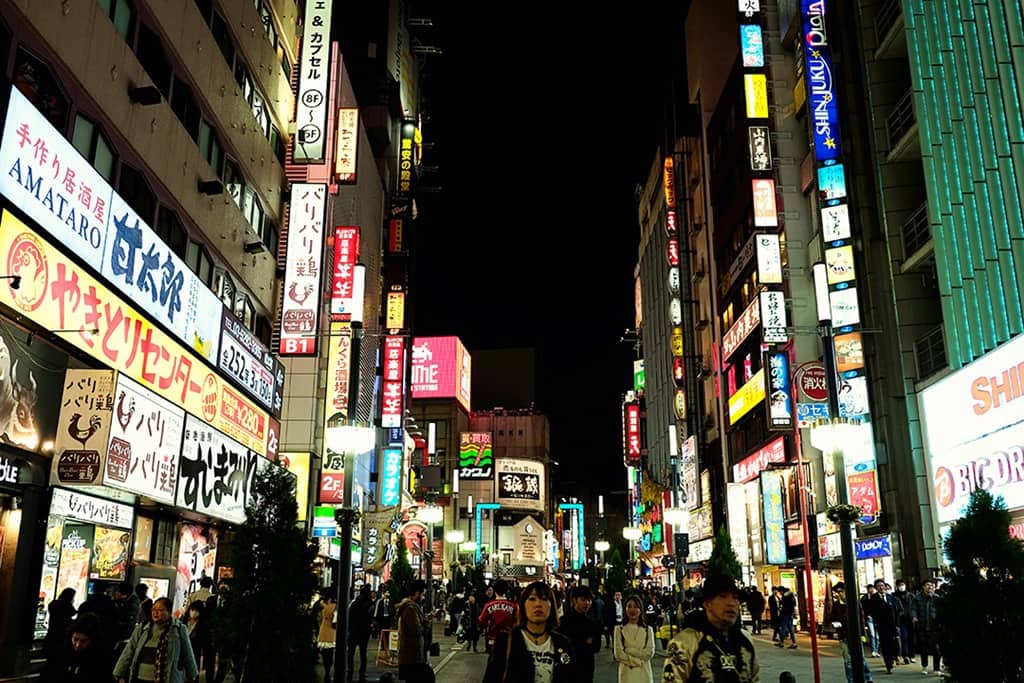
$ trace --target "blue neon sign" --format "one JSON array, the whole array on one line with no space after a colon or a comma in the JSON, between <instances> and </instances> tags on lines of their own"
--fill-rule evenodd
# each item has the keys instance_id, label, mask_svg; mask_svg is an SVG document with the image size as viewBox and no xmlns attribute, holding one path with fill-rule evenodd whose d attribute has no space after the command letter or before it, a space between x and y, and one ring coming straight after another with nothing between
<instances>
[{"instance_id":1,"label":"blue neon sign","mask_svg":"<svg viewBox=\"0 0 1024 683\"><path fill-rule=\"evenodd\" d=\"M801 0L801 10L807 82L809 97L809 114L811 118L816 161L820 164L827 161L840 159L842 155L838 108L831 50L826 26L827 0Z\"/></svg>"}]
</instances>

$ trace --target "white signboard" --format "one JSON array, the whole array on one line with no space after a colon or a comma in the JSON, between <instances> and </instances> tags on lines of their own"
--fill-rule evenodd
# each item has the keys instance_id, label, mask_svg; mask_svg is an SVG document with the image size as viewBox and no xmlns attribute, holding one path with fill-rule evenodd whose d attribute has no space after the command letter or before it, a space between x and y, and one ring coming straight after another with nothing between
<instances>
[{"instance_id":1,"label":"white signboard","mask_svg":"<svg viewBox=\"0 0 1024 683\"><path fill-rule=\"evenodd\" d=\"M358 108L343 107L338 110L337 137L335 165L335 171L339 182L355 182L357 169L358 125L359 121Z\"/></svg>"},{"instance_id":2,"label":"white signboard","mask_svg":"<svg viewBox=\"0 0 1024 683\"><path fill-rule=\"evenodd\" d=\"M821 209L822 230L824 240L828 242L839 240L849 239L851 234L848 207L845 203L840 205L827 207Z\"/></svg>"},{"instance_id":3,"label":"white signboard","mask_svg":"<svg viewBox=\"0 0 1024 683\"><path fill-rule=\"evenodd\" d=\"M496 502L505 507L534 509L543 511L545 507L545 473L543 463L533 460L498 458L495 462L495 472Z\"/></svg>"},{"instance_id":4,"label":"white signboard","mask_svg":"<svg viewBox=\"0 0 1024 683\"><path fill-rule=\"evenodd\" d=\"M299 69L298 99L296 109L297 133L294 140L293 161L297 163L310 162L321 162L325 160L325 154L330 56L331 12L333 0L306 0Z\"/></svg>"},{"instance_id":5,"label":"white signboard","mask_svg":"<svg viewBox=\"0 0 1024 683\"><path fill-rule=\"evenodd\" d=\"M54 488L50 509L50 514L56 516L67 517L82 521L129 530L133 528L134 510L132 506L60 488Z\"/></svg>"},{"instance_id":6,"label":"white signboard","mask_svg":"<svg viewBox=\"0 0 1024 683\"><path fill-rule=\"evenodd\" d=\"M863 376L841 381L839 388L839 412L841 418L852 418L869 414L868 390L866 377Z\"/></svg>"},{"instance_id":7,"label":"white signboard","mask_svg":"<svg viewBox=\"0 0 1024 683\"><path fill-rule=\"evenodd\" d=\"M144 496L174 506L179 452L185 415L184 411L123 375L119 375L115 391L114 414L111 425L104 472L104 484Z\"/></svg>"},{"instance_id":8,"label":"white signboard","mask_svg":"<svg viewBox=\"0 0 1024 683\"><path fill-rule=\"evenodd\" d=\"M115 372L110 370L68 369L65 376L50 476L50 484L99 485L102 481L102 468L108 440L114 400L114 388Z\"/></svg>"},{"instance_id":9,"label":"white signboard","mask_svg":"<svg viewBox=\"0 0 1024 683\"><path fill-rule=\"evenodd\" d=\"M860 324L859 307L856 287L851 287L846 289L831 291L829 295L833 327L839 327Z\"/></svg>"},{"instance_id":10,"label":"white signboard","mask_svg":"<svg viewBox=\"0 0 1024 683\"><path fill-rule=\"evenodd\" d=\"M764 233L755 235L756 245L758 280L759 284L781 284L783 279L780 238L777 234Z\"/></svg>"},{"instance_id":11,"label":"white signboard","mask_svg":"<svg viewBox=\"0 0 1024 683\"><path fill-rule=\"evenodd\" d=\"M176 506L233 523L243 523L245 519L245 507L260 456L191 415L187 415L181 452L176 498Z\"/></svg>"},{"instance_id":12,"label":"white signboard","mask_svg":"<svg viewBox=\"0 0 1024 683\"><path fill-rule=\"evenodd\" d=\"M784 292L777 291L762 291L759 295L761 321L763 329L763 338L766 343L782 343L788 340L788 335L786 331L787 319Z\"/></svg>"},{"instance_id":13,"label":"white signboard","mask_svg":"<svg viewBox=\"0 0 1024 683\"><path fill-rule=\"evenodd\" d=\"M545 563L544 548L544 540L545 530L533 517L528 515L514 526L514 559L513 564L520 565L526 565L542 567Z\"/></svg>"},{"instance_id":14,"label":"white signboard","mask_svg":"<svg viewBox=\"0 0 1024 683\"><path fill-rule=\"evenodd\" d=\"M222 307L217 297L154 232L71 145L16 88L12 87L7 119L0 148L0 191L63 245L66 251L74 253L153 319L159 322L188 347L208 359L217 359Z\"/></svg>"},{"instance_id":15,"label":"white signboard","mask_svg":"<svg viewBox=\"0 0 1024 683\"><path fill-rule=\"evenodd\" d=\"M321 293L321 274L323 258L325 201L328 187L323 184L293 183L292 187L288 226L287 261L284 285L284 294L281 310L282 319L279 355L313 355L316 349L316 336Z\"/></svg>"}]
</instances>

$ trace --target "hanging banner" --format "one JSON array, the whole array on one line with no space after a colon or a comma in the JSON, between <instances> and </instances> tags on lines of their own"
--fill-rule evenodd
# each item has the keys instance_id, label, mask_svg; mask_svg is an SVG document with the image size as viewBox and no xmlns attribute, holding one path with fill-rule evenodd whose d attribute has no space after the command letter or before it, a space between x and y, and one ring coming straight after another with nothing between
<instances>
[{"instance_id":1,"label":"hanging banner","mask_svg":"<svg viewBox=\"0 0 1024 683\"><path fill-rule=\"evenodd\" d=\"M775 352L768 355L768 401L769 431L790 431L793 426L793 411L790 387L789 358L788 352Z\"/></svg>"},{"instance_id":2,"label":"hanging banner","mask_svg":"<svg viewBox=\"0 0 1024 683\"><path fill-rule=\"evenodd\" d=\"M383 375L381 417L381 428L399 428L403 426L404 391L405 367L404 338L400 336L387 336L384 341L383 358Z\"/></svg>"},{"instance_id":3,"label":"hanging banner","mask_svg":"<svg viewBox=\"0 0 1024 683\"><path fill-rule=\"evenodd\" d=\"M748 129L748 149L749 153L751 170L761 172L771 171L772 167L772 159L769 128L766 126L750 126Z\"/></svg>"},{"instance_id":4,"label":"hanging banner","mask_svg":"<svg viewBox=\"0 0 1024 683\"><path fill-rule=\"evenodd\" d=\"M359 115L358 108L343 107L338 110L337 121L337 139L335 161L335 174L339 183L356 183Z\"/></svg>"},{"instance_id":5,"label":"hanging banner","mask_svg":"<svg viewBox=\"0 0 1024 683\"><path fill-rule=\"evenodd\" d=\"M121 300L97 280L5 210L0 221L0 261L7 263L7 273L23 276L19 289L0 287L0 302L48 330L82 330L60 334L62 339L98 361L128 376L150 390L209 423L261 454L266 449L268 414L243 396L198 358L153 324L149 319Z\"/></svg>"},{"instance_id":6,"label":"hanging banner","mask_svg":"<svg viewBox=\"0 0 1024 683\"><path fill-rule=\"evenodd\" d=\"M360 233L358 227L350 226L336 226L334 236L334 261L331 304L331 316L341 316L340 320L350 319L355 301L355 267L359 260L360 254Z\"/></svg>"},{"instance_id":7,"label":"hanging banner","mask_svg":"<svg viewBox=\"0 0 1024 683\"><path fill-rule=\"evenodd\" d=\"M124 490L174 506L178 462L185 416L183 411L123 375L118 375L115 393L114 419L111 424L103 481L105 485Z\"/></svg>"},{"instance_id":8,"label":"hanging banner","mask_svg":"<svg viewBox=\"0 0 1024 683\"><path fill-rule=\"evenodd\" d=\"M813 145L816 161L820 164L839 159L842 155L838 105L831 50L826 24L827 0L801 0L803 50L806 66L809 94L809 111L812 116Z\"/></svg>"},{"instance_id":9,"label":"hanging banner","mask_svg":"<svg viewBox=\"0 0 1024 683\"><path fill-rule=\"evenodd\" d=\"M780 235L771 233L758 233L755 238L756 245L758 282L765 285L770 284L783 284L783 274Z\"/></svg>"},{"instance_id":10,"label":"hanging banner","mask_svg":"<svg viewBox=\"0 0 1024 683\"><path fill-rule=\"evenodd\" d=\"M112 417L115 373L109 370L92 370L70 369L66 372L57 433L54 445L54 455L50 479L51 485L62 484L89 485L101 483L103 467Z\"/></svg>"},{"instance_id":11,"label":"hanging banner","mask_svg":"<svg viewBox=\"0 0 1024 683\"><path fill-rule=\"evenodd\" d=\"M764 520L766 555L766 560L768 564L782 565L787 563L787 550L785 524L782 501L782 478L779 473L765 471L760 474Z\"/></svg>"},{"instance_id":12,"label":"hanging banner","mask_svg":"<svg viewBox=\"0 0 1024 683\"><path fill-rule=\"evenodd\" d=\"M399 504L401 497L401 491L403 464L403 452L401 448L385 448L382 457L380 505L384 507L390 507Z\"/></svg>"},{"instance_id":13,"label":"hanging banner","mask_svg":"<svg viewBox=\"0 0 1024 683\"><path fill-rule=\"evenodd\" d=\"M316 332L318 328L318 313L320 308L321 270L323 254L325 205L327 186L323 184L293 183L291 187L291 200L288 218L287 250L283 297L281 307L281 336L279 348L279 355L313 355L316 351Z\"/></svg>"},{"instance_id":14,"label":"hanging banner","mask_svg":"<svg viewBox=\"0 0 1024 683\"><path fill-rule=\"evenodd\" d=\"M184 437L179 461L176 506L215 518L238 524L245 522L245 507L260 456L191 415L186 415Z\"/></svg>"},{"instance_id":15,"label":"hanging banner","mask_svg":"<svg viewBox=\"0 0 1024 683\"><path fill-rule=\"evenodd\" d=\"M349 323L339 323L331 322L330 327L330 334L328 346L328 372L325 403L324 421L325 425L347 418L349 413L349 401L351 374L351 327Z\"/></svg>"},{"instance_id":16,"label":"hanging banner","mask_svg":"<svg viewBox=\"0 0 1024 683\"><path fill-rule=\"evenodd\" d=\"M298 163L325 162L325 151L330 60L329 51L331 36L331 0L306 0L301 45L295 121L297 128L293 150L293 162Z\"/></svg>"}]
</instances>

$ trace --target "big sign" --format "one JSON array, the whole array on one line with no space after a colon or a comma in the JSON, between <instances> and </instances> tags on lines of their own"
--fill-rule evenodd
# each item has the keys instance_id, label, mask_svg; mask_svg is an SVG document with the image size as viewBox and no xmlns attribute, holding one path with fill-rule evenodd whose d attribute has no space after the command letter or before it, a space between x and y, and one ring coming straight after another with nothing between
<instances>
[{"instance_id":1,"label":"big sign","mask_svg":"<svg viewBox=\"0 0 1024 683\"><path fill-rule=\"evenodd\" d=\"M234 523L245 522L245 508L257 469L271 465L268 461L188 414L185 424L184 436L179 463L179 478L177 486L176 503L179 507Z\"/></svg>"},{"instance_id":2,"label":"big sign","mask_svg":"<svg viewBox=\"0 0 1024 683\"><path fill-rule=\"evenodd\" d=\"M161 239L17 89L13 87L0 150L0 190L70 252L75 253L123 294L171 331L178 340L208 360L217 357L222 307L217 297Z\"/></svg>"},{"instance_id":3,"label":"big sign","mask_svg":"<svg viewBox=\"0 0 1024 683\"><path fill-rule=\"evenodd\" d=\"M254 398L276 416L280 416L283 400L284 370L283 364L247 329L233 316L226 314L223 316L218 367L234 380Z\"/></svg>"},{"instance_id":4,"label":"big sign","mask_svg":"<svg viewBox=\"0 0 1024 683\"><path fill-rule=\"evenodd\" d=\"M268 414L236 391L192 353L115 295L104 285L6 210L0 222L0 257L8 274L21 276L20 287L0 286L0 302L47 330L80 330L61 334L64 339L89 356L137 381L141 385L209 423L255 451L263 453L266 449Z\"/></svg>"}]
</instances>

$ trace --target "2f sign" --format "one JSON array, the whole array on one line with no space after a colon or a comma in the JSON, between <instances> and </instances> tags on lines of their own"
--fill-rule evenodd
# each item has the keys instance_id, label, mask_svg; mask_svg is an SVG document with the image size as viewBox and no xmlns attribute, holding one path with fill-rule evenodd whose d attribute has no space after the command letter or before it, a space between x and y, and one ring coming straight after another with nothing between
<instances>
[{"instance_id":1,"label":"2f sign","mask_svg":"<svg viewBox=\"0 0 1024 683\"><path fill-rule=\"evenodd\" d=\"M287 338L281 340L280 349L280 354L303 355L308 355L314 353L313 338L305 339L297 339Z\"/></svg>"}]
</instances>

